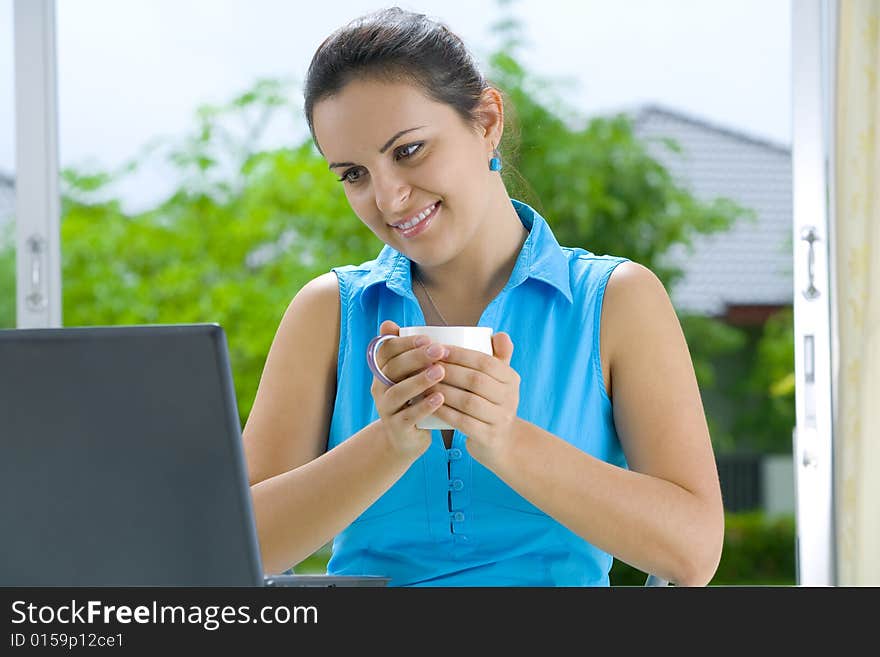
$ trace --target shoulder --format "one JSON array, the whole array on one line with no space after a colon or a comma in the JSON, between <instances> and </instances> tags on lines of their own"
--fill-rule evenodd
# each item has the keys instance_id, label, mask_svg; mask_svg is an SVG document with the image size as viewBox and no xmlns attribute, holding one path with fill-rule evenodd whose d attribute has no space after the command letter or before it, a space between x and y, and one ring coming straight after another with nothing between
<instances>
[{"instance_id":1,"label":"shoulder","mask_svg":"<svg viewBox=\"0 0 880 657\"><path fill-rule=\"evenodd\" d=\"M332 271L331 271L310 280L300 289L295 298L307 299L311 302L325 302L338 299L338 276Z\"/></svg>"},{"instance_id":2,"label":"shoulder","mask_svg":"<svg viewBox=\"0 0 880 657\"><path fill-rule=\"evenodd\" d=\"M628 258L609 254L599 255L580 247L564 246L558 247L570 264L568 265L575 269L593 269L612 268L622 262L627 262Z\"/></svg>"},{"instance_id":3,"label":"shoulder","mask_svg":"<svg viewBox=\"0 0 880 657\"><path fill-rule=\"evenodd\" d=\"M627 258L611 255L597 255L581 248L567 247L560 247L568 262L569 272L572 291L575 296L584 295L591 298L594 294L603 292L612 274L627 264L633 264Z\"/></svg>"},{"instance_id":4,"label":"shoulder","mask_svg":"<svg viewBox=\"0 0 880 657\"><path fill-rule=\"evenodd\" d=\"M615 266L609 277L606 290L606 298L630 298L634 295L640 298L647 297L660 297L668 299L665 288L660 280L653 271L641 264L628 260L624 260Z\"/></svg>"},{"instance_id":5,"label":"shoulder","mask_svg":"<svg viewBox=\"0 0 880 657\"><path fill-rule=\"evenodd\" d=\"M617 265L611 273L606 286L602 310L602 333L609 338L608 351L614 354L620 345L635 344L652 335L662 335L665 331L678 329L678 320L669 296L662 282L650 269L638 263L626 260Z\"/></svg>"},{"instance_id":6,"label":"shoulder","mask_svg":"<svg viewBox=\"0 0 880 657\"><path fill-rule=\"evenodd\" d=\"M377 258L359 264L334 267L331 273L335 275L340 293L346 299L358 296L362 292L377 283L387 280L390 275L404 267L408 267L408 260L400 253L386 246L382 250Z\"/></svg>"},{"instance_id":7,"label":"shoulder","mask_svg":"<svg viewBox=\"0 0 880 657\"><path fill-rule=\"evenodd\" d=\"M294 301L314 305L331 305L336 302L338 302L339 288L337 275L331 271L312 279L306 283L294 297Z\"/></svg>"},{"instance_id":8,"label":"shoulder","mask_svg":"<svg viewBox=\"0 0 880 657\"><path fill-rule=\"evenodd\" d=\"M408 261L404 255L387 245L382 248L377 257L359 264L350 264L333 267L331 272L340 278L359 278L367 276L374 276L380 274L387 274L387 272L405 264Z\"/></svg>"},{"instance_id":9,"label":"shoulder","mask_svg":"<svg viewBox=\"0 0 880 657\"><path fill-rule=\"evenodd\" d=\"M627 260L618 264L610 274L606 287L603 308L610 319L624 322L639 318L645 319L649 317L652 310L672 311L671 301L663 284L653 271L641 264Z\"/></svg>"},{"instance_id":10,"label":"shoulder","mask_svg":"<svg viewBox=\"0 0 880 657\"><path fill-rule=\"evenodd\" d=\"M305 325L310 327L325 326L329 322L338 323L340 309L339 294L339 286L336 274L332 272L328 272L308 281L296 294L288 306L282 321L282 329L295 325Z\"/></svg>"}]
</instances>

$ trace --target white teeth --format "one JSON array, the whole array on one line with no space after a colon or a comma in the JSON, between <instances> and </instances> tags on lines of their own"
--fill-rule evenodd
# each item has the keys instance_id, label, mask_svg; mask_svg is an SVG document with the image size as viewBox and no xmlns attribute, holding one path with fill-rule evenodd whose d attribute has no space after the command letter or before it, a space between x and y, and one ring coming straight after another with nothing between
<instances>
[{"instance_id":1,"label":"white teeth","mask_svg":"<svg viewBox=\"0 0 880 657\"><path fill-rule=\"evenodd\" d=\"M419 213L417 216L410 220L402 223L396 224L394 226L400 229L408 230L422 221L433 211L436 206L436 203Z\"/></svg>"}]
</instances>

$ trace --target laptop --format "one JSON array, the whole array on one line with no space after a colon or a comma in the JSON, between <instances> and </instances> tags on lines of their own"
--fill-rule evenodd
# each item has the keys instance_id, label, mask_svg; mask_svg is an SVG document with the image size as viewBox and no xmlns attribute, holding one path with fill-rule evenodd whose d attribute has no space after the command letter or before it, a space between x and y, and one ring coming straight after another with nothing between
<instances>
[{"instance_id":1,"label":"laptop","mask_svg":"<svg viewBox=\"0 0 880 657\"><path fill-rule=\"evenodd\" d=\"M0 586L384 586L388 578L300 574L265 575L262 568L225 332L219 324L171 324L0 330L0 554Z\"/></svg>"}]
</instances>

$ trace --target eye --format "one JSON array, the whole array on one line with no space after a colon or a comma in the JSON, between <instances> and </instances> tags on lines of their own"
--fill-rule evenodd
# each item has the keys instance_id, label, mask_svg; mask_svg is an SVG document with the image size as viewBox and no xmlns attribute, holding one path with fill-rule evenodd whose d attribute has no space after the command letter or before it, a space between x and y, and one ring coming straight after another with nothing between
<instances>
[{"instance_id":1,"label":"eye","mask_svg":"<svg viewBox=\"0 0 880 657\"><path fill-rule=\"evenodd\" d=\"M417 153L423 147L423 142L417 142L412 144L408 144L397 148L395 151L395 159L399 160L410 157Z\"/></svg>"},{"instance_id":2,"label":"eye","mask_svg":"<svg viewBox=\"0 0 880 657\"><path fill-rule=\"evenodd\" d=\"M341 182L345 182L351 184L358 182L362 176L361 169L360 167L353 167L353 168L346 170L338 180Z\"/></svg>"}]
</instances>

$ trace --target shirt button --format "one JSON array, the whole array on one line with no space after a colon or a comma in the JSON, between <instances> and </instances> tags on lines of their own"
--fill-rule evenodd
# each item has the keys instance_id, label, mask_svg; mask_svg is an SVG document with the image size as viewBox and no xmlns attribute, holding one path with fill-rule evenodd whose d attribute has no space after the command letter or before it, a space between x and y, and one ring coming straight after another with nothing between
<instances>
[{"instance_id":1,"label":"shirt button","mask_svg":"<svg viewBox=\"0 0 880 657\"><path fill-rule=\"evenodd\" d=\"M448 450L448 460L457 460L462 457L462 453L461 449L457 448L453 448Z\"/></svg>"},{"instance_id":2,"label":"shirt button","mask_svg":"<svg viewBox=\"0 0 880 657\"><path fill-rule=\"evenodd\" d=\"M450 489L454 491L461 491L464 487L464 483L461 479L457 479L450 482Z\"/></svg>"},{"instance_id":3,"label":"shirt button","mask_svg":"<svg viewBox=\"0 0 880 657\"><path fill-rule=\"evenodd\" d=\"M453 520L456 522L460 522L464 521L466 515L462 512L455 512L453 515Z\"/></svg>"}]
</instances>

